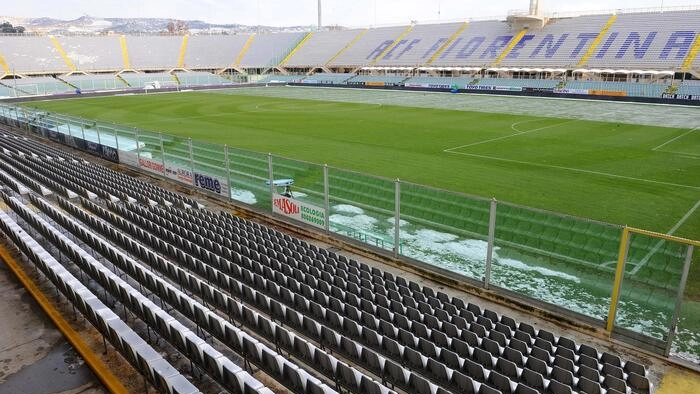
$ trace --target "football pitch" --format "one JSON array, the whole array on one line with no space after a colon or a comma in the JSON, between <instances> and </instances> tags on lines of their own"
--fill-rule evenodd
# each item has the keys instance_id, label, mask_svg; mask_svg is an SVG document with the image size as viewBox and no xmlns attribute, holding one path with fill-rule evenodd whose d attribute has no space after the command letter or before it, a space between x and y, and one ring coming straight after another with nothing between
<instances>
[{"instance_id":1,"label":"football pitch","mask_svg":"<svg viewBox=\"0 0 700 394\"><path fill-rule=\"evenodd\" d=\"M269 87L47 101L25 104L46 111L139 128L143 154L153 154L185 166L222 168L222 150L206 143L195 143L191 149L185 138L237 148L228 170L234 199L267 207L267 152L272 153L276 176L295 178L295 197L321 206L323 184L319 166L282 159L277 156L332 166L329 221L333 231L359 233L394 240L393 183L338 169L344 169L394 179L620 225L628 225L694 239L700 238L700 124L697 108L600 102L408 92L288 87ZM602 320L607 316L621 228L498 204L492 284ZM489 200L476 200L402 183L400 234L402 254L480 281L484 274ZM670 244L639 237L632 241L623 294L616 324L661 339L666 333L679 282L683 251ZM700 360L700 253L695 253L673 352L688 360ZM96 141L89 121L82 131ZM160 138L142 131L161 132L170 136ZM262 153L246 153L238 148Z\"/></svg>"},{"instance_id":2,"label":"football pitch","mask_svg":"<svg viewBox=\"0 0 700 394\"><path fill-rule=\"evenodd\" d=\"M53 112L68 114L266 153L377 175L577 216L697 239L700 235L700 116L698 108L674 108L646 105L574 102L521 98L498 98L440 94L346 91L333 89L278 88L251 88L206 92L188 92L154 95L136 95L40 102L28 105ZM475 111L469 109L476 100L480 100ZM512 108L532 115L514 114ZM518 107L523 102L535 109ZM561 113L555 107L565 107Z\"/></svg>"}]
</instances>

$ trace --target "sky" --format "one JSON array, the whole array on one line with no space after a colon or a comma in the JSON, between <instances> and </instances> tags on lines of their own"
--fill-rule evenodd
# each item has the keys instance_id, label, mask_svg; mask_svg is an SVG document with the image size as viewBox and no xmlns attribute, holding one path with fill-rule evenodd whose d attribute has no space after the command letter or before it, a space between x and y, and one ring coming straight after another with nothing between
<instances>
[{"instance_id":1,"label":"sky","mask_svg":"<svg viewBox=\"0 0 700 394\"><path fill-rule=\"evenodd\" d=\"M0 10L1 15L16 17L50 17L62 19L74 19L84 15L99 17L149 17L183 19L197 19L212 23L237 23L249 25L271 25L276 26L315 25L317 18L317 0L28 0L16 1L6 0ZM505 16L509 10L528 9L529 0L508 0L484 1L462 0L323 0L323 25L364 26L405 23L412 21L449 21L490 16ZM579 1L553 0L543 0L543 9L545 13L591 10L603 10L693 5L700 6L699 0L583 0Z\"/></svg>"}]
</instances>

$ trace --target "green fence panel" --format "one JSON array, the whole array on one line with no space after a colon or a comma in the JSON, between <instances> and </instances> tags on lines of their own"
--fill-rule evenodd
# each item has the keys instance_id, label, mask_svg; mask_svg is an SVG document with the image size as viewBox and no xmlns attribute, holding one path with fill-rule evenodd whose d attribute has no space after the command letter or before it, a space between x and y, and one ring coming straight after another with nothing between
<instances>
[{"instance_id":1,"label":"green fence panel","mask_svg":"<svg viewBox=\"0 0 700 394\"><path fill-rule=\"evenodd\" d=\"M700 266L700 249L695 247L693 253L690 272L687 279L685 291L683 295L682 302L674 338L671 349L671 355L696 365L700 364L700 272L698 269Z\"/></svg>"},{"instance_id":2,"label":"green fence panel","mask_svg":"<svg viewBox=\"0 0 700 394\"><path fill-rule=\"evenodd\" d=\"M140 146L140 158L147 158L156 161L162 161L163 159L161 144L161 134L147 131L139 130L138 135L138 139Z\"/></svg>"},{"instance_id":3,"label":"green fence panel","mask_svg":"<svg viewBox=\"0 0 700 394\"><path fill-rule=\"evenodd\" d=\"M136 152L137 148L136 143L136 134L135 130L116 125L115 129L117 137L117 143L120 150L130 152Z\"/></svg>"},{"instance_id":4,"label":"green fence panel","mask_svg":"<svg viewBox=\"0 0 700 394\"><path fill-rule=\"evenodd\" d=\"M625 272L620 290L619 302L615 319L615 326L623 328L660 340L666 340L675 306L684 263L688 246L674 242L634 233L630 237L630 245L625 266Z\"/></svg>"},{"instance_id":5,"label":"green fence panel","mask_svg":"<svg viewBox=\"0 0 700 394\"><path fill-rule=\"evenodd\" d=\"M269 179L268 156L265 154L232 148L228 147L229 171L229 179L231 191L231 199L255 206L266 211L271 212L271 208L272 200L270 194L270 187L266 183Z\"/></svg>"},{"instance_id":6,"label":"green fence panel","mask_svg":"<svg viewBox=\"0 0 700 394\"><path fill-rule=\"evenodd\" d=\"M324 183L323 166L311 163L284 158L276 156L272 156L273 170L273 179L294 179L294 184L292 190L293 198L315 205L321 208L325 206L324 191ZM277 192L281 194L284 192L284 188L277 188Z\"/></svg>"},{"instance_id":7,"label":"green fence panel","mask_svg":"<svg viewBox=\"0 0 700 394\"><path fill-rule=\"evenodd\" d=\"M383 249L394 250L395 196L395 182L388 180L358 173L329 167L329 216L330 230Z\"/></svg>"},{"instance_id":8,"label":"green fence panel","mask_svg":"<svg viewBox=\"0 0 700 394\"><path fill-rule=\"evenodd\" d=\"M488 200L472 198L428 187L402 182L400 194L400 232L401 254L478 280L483 280L486 260L490 202Z\"/></svg>"},{"instance_id":9,"label":"green fence panel","mask_svg":"<svg viewBox=\"0 0 700 394\"><path fill-rule=\"evenodd\" d=\"M225 147L221 145L197 141L192 141L192 151L194 171L224 178L227 176Z\"/></svg>"},{"instance_id":10,"label":"green fence panel","mask_svg":"<svg viewBox=\"0 0 700 394\"><path fill-rule=\"evenodd\" d=\"M491 282L498 286L550 304L556 305L599 320L606 318L610 303L622 228L601 223L498 202L497 207L494 249Z\"/></svg>"}]
</instances>

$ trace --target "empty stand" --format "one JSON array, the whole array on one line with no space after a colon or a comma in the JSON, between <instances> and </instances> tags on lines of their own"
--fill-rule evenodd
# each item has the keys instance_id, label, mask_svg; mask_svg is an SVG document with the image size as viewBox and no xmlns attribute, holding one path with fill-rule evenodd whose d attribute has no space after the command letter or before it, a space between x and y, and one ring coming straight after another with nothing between
<instances>
[{"instance_id":1,"label":"empty stand","mask_svg":"<svg viewBox=\"0 0 700 394\"><path fill-rule=\"evenodd\" d=\"M469 393L648 393L651 389L644 366L497 313L468 300L455 297L319 247L266 226L225 213L215 213L186 198L110 170L75 159L55 149L9 133L0 133L0 183L9 186L3 194L4 202L32 229L32 236L50 241L53 252L63 254L109 294L230 392L270 392L206 340L212 338L295 393L330 393L339 391L386 394L398 391L430 394ZM2 225L2 231L18 245L22 242L8 225ZM135 362L152 383L161 380L146 367ZM41 190L51 190L62 197L41 197ZM0 222L11 224L2 212Z\"/></svg>"}]
</instances>

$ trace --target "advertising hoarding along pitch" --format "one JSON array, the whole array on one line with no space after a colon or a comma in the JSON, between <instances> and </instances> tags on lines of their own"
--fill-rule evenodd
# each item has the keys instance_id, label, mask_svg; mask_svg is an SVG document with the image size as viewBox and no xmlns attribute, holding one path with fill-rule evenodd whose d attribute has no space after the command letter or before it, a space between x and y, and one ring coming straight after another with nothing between
<instances>
[{"instance_id":1,"label":"advertising hoarding along pitch","mask_svg":"<svg viewBox=\"0 0 700 394\"><path fill-rule=\"evenodd\" d=\"M320 228L325 229L327 217L325 209L275 193L273 196L273 212L281 215L301 222L306 224Z\"/></svg>"}]
</instances>

